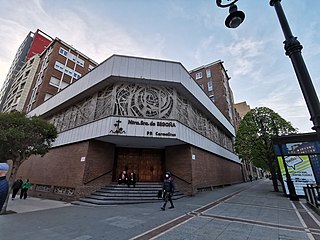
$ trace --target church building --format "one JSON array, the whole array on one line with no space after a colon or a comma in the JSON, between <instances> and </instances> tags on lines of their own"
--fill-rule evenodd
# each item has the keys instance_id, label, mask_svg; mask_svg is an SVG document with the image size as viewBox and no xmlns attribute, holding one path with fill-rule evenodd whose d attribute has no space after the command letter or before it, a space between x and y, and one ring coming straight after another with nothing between
<instances>
[{"instance_id":1,"label":"church building","mask_svg":"<svg viewBox=\"0 0 320 240\"><path fill-rule=\"evenodd\" d=\"M139 182L162 182L165 171L170 171L175 179L176 189L188 195L192 195L203 189L243 182L241 161L234 152L235 128L188 72L181 63L177 62L118 55L113 55L102 63L28 113L29 116L38 115L55 125L59 134L51 149L44 157L33 156L22 164L17 176L28 177L33 187L32 191L35 195L54 199L75 200L117 180L121 171L125 170L136 173Z\"/></svg>"}]
</instances>

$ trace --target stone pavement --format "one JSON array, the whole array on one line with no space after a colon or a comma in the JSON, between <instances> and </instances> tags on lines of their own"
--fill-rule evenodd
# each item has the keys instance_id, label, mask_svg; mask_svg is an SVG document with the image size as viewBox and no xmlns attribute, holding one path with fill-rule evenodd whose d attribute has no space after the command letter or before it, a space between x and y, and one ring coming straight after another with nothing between
<instances>
[{"instance_id":1,"label":"stone pavement","mask_svg":"<svg viewBox=\"0 0 320 240\"><path fill-rule=\"evenodd\" d=\"M35 211L54 208L62 207L72 205L69 203L60 201L56 201L52 200L39 198L29 197L26 199L19 199L19 195L13 200L11 200L11 196L10 196L7 209L7 212L22 213Z\"/></svg>"},{"instance_id":2,"label":"stone pavement","mask_svg":"<svg viewBox=\"0 0 320 240\"><path fill-rule=\"evenodd\" d=\"M164 240L177 239L199 239L206 240L221 239L243 240L241 239L254 240L272 240L276 239L297 240L320 239L320 225L319 216L309 210L303 201L297 202L292 202L288 199L276 193L270 191L271 182L261 181L259 183L212 206L207 209L198 211L194 211L195 217L163 234L156 239L166 239Z\"/></svg>"},{"instance_id":3,"label":"stone pavement","mask_svg":"<svg viewBox=\"0 0 320 240\"><path fill-rule=\"evenodd\" d=\"M270 180L257 181L239 184L200 193L193 197L187 197L175 201L175 208L164 211L159 210L163 202L143 204L93 207L79 206L48 200L35 199L31 198L24 200L17 199L9 202L8 209L17 212L17 214L0 215L0 240L5 236L11 240L41 240L53 239L66 240L135 239L139 240L148 239L196 239L255 240L272 240L276 239L299 240L320 239L320 217L307 208L303 199L299 202L292 202L281 193L272 192L272 184Z\"/></svg>"}]
</instances>

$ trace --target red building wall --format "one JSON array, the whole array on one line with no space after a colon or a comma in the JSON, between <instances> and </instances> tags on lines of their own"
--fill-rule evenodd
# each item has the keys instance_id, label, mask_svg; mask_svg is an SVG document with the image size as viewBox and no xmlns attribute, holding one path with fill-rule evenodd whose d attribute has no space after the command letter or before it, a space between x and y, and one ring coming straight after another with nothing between
<instances>
[{"instance_id":1,"label":"red building wall","mask_svg":"<svg viewBox=\"0 0 320 240\"><path fill-rule=\"evenodd\" d=\"M41 31L37 30L34 36L33 41L30 48L28 53L27 56L26 61L27 61L33 56L36 54L40 54L41 53L49 46L52 41L52 40L47 37L44 36L44 33L41 34Z\"/></svg>"}]
</instances>

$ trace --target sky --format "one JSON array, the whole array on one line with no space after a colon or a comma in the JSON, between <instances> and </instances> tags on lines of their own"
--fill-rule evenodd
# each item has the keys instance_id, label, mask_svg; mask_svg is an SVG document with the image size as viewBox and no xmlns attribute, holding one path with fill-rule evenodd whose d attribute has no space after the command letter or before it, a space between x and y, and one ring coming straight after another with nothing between
<instances>
[{"instance_id":1,"label":"sky","mask_svg":"<svg viewBox=\"0 0 320 240\"><path fill-rule=\"evenodd\" d=\"M237 2L238 9L246 13L245 21L236 29L225 28L224 21L228 14L228 8L217 8L215 0L53 0L0 0L0 86L2 86L17 50L27 34L31 31L41 30L53 38L57 37L97 62L100 63L112 55L117 54L174 61L179 62L188 70L220 60L224 61L224 66L230 78L230 84L236 103L246 101L251 108L260 107L266 107L270 108L292 123L301 132L311 132L312 124L309 113L289 57L285 55L283 45L284 37L274 9L269 4L269 0L241 0ZM314 86L319 96L320 84L320 19L319 15L320 1L283 0L281 3L294 36L298 38L303 47L302 53Z\"/></svg>"}]
</instances>

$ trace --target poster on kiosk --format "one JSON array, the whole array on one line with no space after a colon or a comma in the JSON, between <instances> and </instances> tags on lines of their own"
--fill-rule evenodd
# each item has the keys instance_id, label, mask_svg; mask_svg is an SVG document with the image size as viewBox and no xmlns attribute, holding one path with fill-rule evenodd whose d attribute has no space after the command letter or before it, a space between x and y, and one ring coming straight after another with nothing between
<instances>
[{"instance_id":1,"label":"poster on kiosk","mask_svg":"<svg viewBox=\"0 0 320 240\"><path fill-rule=\"evenodd\" d=\"M274 137L273 140L274 149L276 154L282 179L283 179L285 193L289 195L289 192L287 184L286 167L294 186L297 196L304 196L305 194L303 188L310 184L313 185L317 184L318 186L320 183L320 142L318 136L314 133L306 133L304 134L296 134L281 136Z\"/></svg>"},{"instance_id":2,"label":"poster on kiosk","mask_svg":"<svg viewBox=\"0 0 320 240\"><path fill-rule=\"evenodd\" d=\"M316 183L315 179L309 158L306 154L301 156L284 156L284 159L286 163L290 176L295 188L297 196L298 195L303 197L304 193L303 187L307 186L307 184L314 184ZM278 161L282 177L284 181L284 183L286 194L289 194L289 192L286 182L287 184L286 173L285 168L283 163L283 159L280 155L280 157L278 157Z\"/></svg>"}]
</instances>

